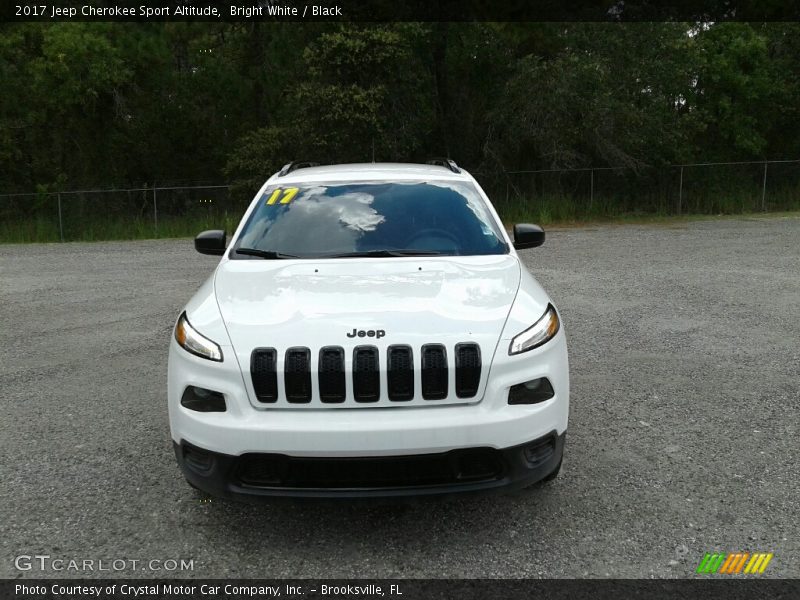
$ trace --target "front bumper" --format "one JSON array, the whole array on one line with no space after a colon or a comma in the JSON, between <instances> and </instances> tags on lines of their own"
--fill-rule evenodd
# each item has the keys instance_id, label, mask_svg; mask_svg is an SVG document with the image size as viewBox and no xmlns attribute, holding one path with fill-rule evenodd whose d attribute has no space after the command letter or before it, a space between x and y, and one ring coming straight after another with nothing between
<instances>
[{"instance_id":1,"label":"front bumper","mask_svg":"<svg viewBox=\"0 0 800 600\"><path fill-rule=\"evenodd\" d=\"M172 341L169 360L169 411L172 440L177 443L186 442L203 449L233 456L251 453L272 453L300 457L367 457L441 453L466 448L486 447L500 449L522 445L555 431L560 434L567 430L569 407L569 384L566 340L562 331L547 345L516 356L498 355L492 363L485 391L479 402L460 405L430 406L395 406L324 409L255 409L248 396L243 374L235 357L216 364L190 354ZM555 391L554 398L535 404L508 405L508 395L510 386L539 377L548 377ZM206 413L189 410L180 404L181 396L189 384L224 394L227 412ZM223 347L224 356L233 357L229 347Z\"/></svg>"},{"instance_id":2,"label":"front bumper","mask_svg":"<svg viewBox=\"0 0 800 600\"><path fill-rule=\"evenodd\" d=\"M485 389L479 401L466 404L414 406L389 405L330 409L255 408L248 395L245 377L230 346L222 346L225 362L213 363L188 353L172 341L169 364L169 405L171 433L179 463L189 482L212 495L245 499L282 496L301 497L365 497L432 496L520 488L551 474L561 460L569 412L569 378L566 341L563 329L544 346L513 356L498 352L490 364ZM516 384L545 376L552 384L554 397L536 404L509 405L509 389ZM181 405L180 397L189 384L222 393L227 407L225 412L196 412ZM249 460L261 477L242 476L242 465ZM547 445L550 450L531 461L531 446ZM495 467L481 472L480 461L486 461Z\"/></svg>"},{"instance_id":3,"label":"front bumper","mask_svg":"<svg viewBox=\"0 0 800 600\"><path fill-rule=\"evenodd\" d=\"M279 497L308 498L398 498L414 496L442 497L519 489L541 480L558 468L563 454L566 432L558 434L554 431L538 439L511 448L495 449L486 447L464 448L441 453L398 456L358 457L295 457L282 454L253 453L237 456L208 451L184 442L174 444L177 460L186 479L197 488L214 496L247 501L255 501Z\"/></svg>"}]
</instances>

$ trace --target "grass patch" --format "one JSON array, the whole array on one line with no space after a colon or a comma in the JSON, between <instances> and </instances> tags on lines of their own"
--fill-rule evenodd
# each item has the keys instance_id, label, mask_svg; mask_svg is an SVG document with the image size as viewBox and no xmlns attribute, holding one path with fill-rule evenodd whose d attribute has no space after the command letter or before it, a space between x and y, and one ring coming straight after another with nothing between
<instances>
[{"instance_id":1,"label":"grass patch","mask_svg":"<svg viewBox=\"0 0 800 600\"><path fill-rule=\"evenodd\" d=\"M599 225L664 225L664 226L711 220L728 220L745 219L749 220L783 218L800 218L800 210L796 211L783 211L735 214L699 214L665 215L634 213L621 214L615 217L600 218L589 220L576 220L554 221L547 224L549 228L555 228L562 229L587 227ZM515 223L524 222L531 222L541 224L534 221L510 221L504 220L504 225L510 231Z\"/></svg>"},{"instance_id":2,"label":"grass patch","mask_svg":"<svg viewBox=\"0 0 800 600\"><path fill-rule=\"evenodd\" d=\"M633 202L607 197L594 198L591 202L584 198L574 198L562 196L541 196L534 199L513 198L496 202L496 208L504 223L508 224L530 222L545 226L565 226L595 223L640 223L704 219L727 216L734 217L800 212L800 190L786 190L781 194L770 198L766 205L766 211L761 210L760 201L742 193L695 197L686 200L682 207L682 214L677 215L674 205L665 201ZM633 208L638 205L646 208Z\"/></svg>"},{"instance_id":3,"label":"grass patch","mask_svg":"<svg viewBox=\"0 0 800 600\"><path fill-rule=\"evenodd\" d=\"M240 217L225 216L218 219L203 217L166 217L160 219L157 228L152 219L132 218L134 219L96 217L76 223L64 223L64 241L81 241L85 242L109 240L125 240L193 237L203 230L223 228L230 234L238 225ZM0 222L0 243L36 243L59 242L61 237L57 220L47 219L39 217L35 219L6 221Z\"/></svg>"},{"instance_id":4,"label":"grass patch","mask_svg":"<svg viewBox=\"0 0 800 600\"><path fill-rule=\"evenodd\" d=\"M627 224L668 223L724 217L752 217L794 215L800 210L800 193L786 193L777 198L773 197L767 205L769 212L760 211L760 203L750 198L746 202L739 196L723 196L707 202L686 202L686 209L682 215L671 214L665 202L650 204L650 210L632 210L626 202L606 197L595 198L590 204L585 198L577 199L561 196L538 197L534 199L500 199L495 204L502 220L506 225L528 222L550 227L567 227L603 223ZM150 239L194 237L199 231L223 228L231 235L242 215L221 211L216 215L208 213L179 216L160 216L157 229L151 217L94 214L90 217L65 219L63 225L63 241L86 241ZM0 218L0 243L35 243L58 242L62 239L57 215L45 216L40 213L28 218Z\"/></svg>"}]
</instances>

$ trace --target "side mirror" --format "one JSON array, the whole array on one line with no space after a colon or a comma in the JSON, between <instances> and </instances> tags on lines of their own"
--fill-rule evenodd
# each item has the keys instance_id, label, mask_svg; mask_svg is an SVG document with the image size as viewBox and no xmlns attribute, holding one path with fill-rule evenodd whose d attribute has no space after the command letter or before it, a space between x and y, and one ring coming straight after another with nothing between
<instances>
[{"instance_id":1,"label":"side mirror","mask_svg":"<svg viewBox=\"0 0 800 600\"><path fill-rule=\"evenodd\" d=\"M194 241L195 248L200 254L215 255L223 255L226 249L226 234L224 230L208 230L197 235Z\"/></svg>"},{"instance_id":2,"label":"side mirror","mask_svg":"<svg viewBox=\"0 0 800 600\"><path fill-rule=\"evenodd\" d=\"M541 246L545 240L545 232L540 226L533 224L515 224L513 229L514 239L514 245L515 249L523 249Z\"/></svg>"}]
</instances>

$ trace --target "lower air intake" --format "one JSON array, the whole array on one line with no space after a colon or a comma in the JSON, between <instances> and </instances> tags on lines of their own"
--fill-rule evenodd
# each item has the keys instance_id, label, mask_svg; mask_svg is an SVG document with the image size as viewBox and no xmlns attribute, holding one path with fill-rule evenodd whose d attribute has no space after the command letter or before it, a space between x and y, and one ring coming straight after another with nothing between
<instances>
[{"instance_id":1,"label":"lower air intake","mask_svg":"<svg viewBox=\"0 0 800 600\"><path fill-rule=\"evenodd\" d=\"M496 480L503 477L505 467L499 451L488 448L472 448L436 454L384 457L333 459L266 454L246 454L239 459L236 473L241 484L254 487L285 488L362 489L420 487Z\"/></svg>"}]
</instances>

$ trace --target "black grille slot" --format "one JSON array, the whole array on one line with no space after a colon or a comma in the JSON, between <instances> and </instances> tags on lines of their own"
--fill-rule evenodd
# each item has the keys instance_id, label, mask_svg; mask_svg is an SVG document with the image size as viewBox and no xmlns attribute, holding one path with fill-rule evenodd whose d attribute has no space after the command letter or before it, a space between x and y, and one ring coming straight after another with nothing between
<instances>
[{"instance_id":1,"label":"black grille slot","mask_svg":"<svg viewBox=\"0 0 800 600\"><path fill-rule=\"evenodd\" d=\"M438 344L428 344L422 346L421 380L423 398L427 400L443 399L447 397L448 391L448 369L445 346Z\"/></svg>"},{"instance_id":2,"label":"black grille slot","mask_svg":"<svg viewBox=\"0 0 800 600\"><path fill-rule=\"evenodd\" d=\"M276 360L276 350L272 348L256 348L251 355L251 377L256 396L258 401L264 403L273 403L277 401L278 392L277 387Z\"/></svg>"},{"instance_id":3,"label":"black grille slot","mask_svg":"<svg viewBox=\"0 0 800 600\"><path fill-rule=\"evenodd\" d=\"M318 373L320 398L323 403L339 403L344 402L346 394L346 388L344 364L344 348L336 346L327 346L320 350Z\"/></svg>"},{"instance_id":4,"label":"black grille slot","mask_svg":"<svg viewBox=\"0 0 800 600\"><path fill-rule=\"evenodd\" d=\"M293 403L306 403L310 402L312 394L310 368L310 352L308 348L296 347L287 350L285 359L284 370L284 376L286 396L288 402Z\"/></svg>"},{"instance_id":5,"label":"black grille slot","mask_svg":"<svg viewBox=\"0 0 800 600\"><path fill-rule=\"evenodd\" d=\"M406 345L393 345L388 347L387 362L387 376L388 396L391 401L404 401L411 400L414 395L414 384L413 355L411 347Z\"/></svg>"},{"instance_id":6,"label":"black grille slot","mask_svg":"<svg viewBox=\"0 0 800 600\"><path fill-rule=\"evenodd\" d=\"M379 400L380 394L379 363L378 349L373 346L359 346L354 349L353 362L353 391L355 400L359 402L375 402Z\"/></svg>"},{"instance_id":7,"label":"black grille slot","mask_svg":"<svg viewBox=\"0 0 800 600\"><path fill-rule=\"evenodd\" d=\"M456 393L459 398L469 398L473 397L477 394L481 373L481 362L480 349L478 345L474 343L461 343L456 345L455 349L456 357L456 374L455 379Z\"/></svg>"}]
</instances>

